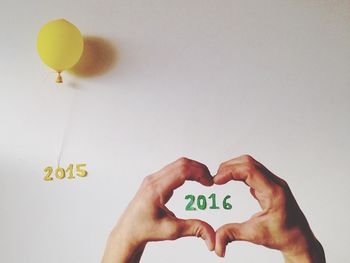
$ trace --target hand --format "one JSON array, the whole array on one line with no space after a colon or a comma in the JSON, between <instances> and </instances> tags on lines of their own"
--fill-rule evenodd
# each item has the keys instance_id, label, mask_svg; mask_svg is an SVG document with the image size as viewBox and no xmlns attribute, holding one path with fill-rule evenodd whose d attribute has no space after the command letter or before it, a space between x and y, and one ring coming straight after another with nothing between
<instances>
[{"instance_id":1,"label":"hand","mask_svg":"<svg viewBox=\"0 0 350 263\"><path fill-rule=\"evenodd\" d=\"M173 240L183 237L190 236L195 236L200 237L205 240L209 250L214 250L215 242L215 232L210 225L202 221L193 219L185 220L177 218L165 205L171 197L174 190L184 184L186 180L196 181L205 186L209 186L213 185L213 179L207 167L198 162L184 158L180 159L168 165L155 174L146 177L137 193L118 222L111 234L108 243L102 263L138 262L141 256L146 243L150 241Z\"/></svg>"},{"instance_id":2,"label":"hand","mask_svg":"<svg viewBox=\"0 0 350 263\"><path fill-rule=\"evenodd\" d=\"M252 216L247 222L228 224L221 227L216 231L216 244L215 248L217 255L224 257L227 243L232 241L239 240L247 241L281 251L284 257L286 262L314 262L321 263L325 262L325 258L322 246L314 236L306 219L293 196L291 191L285 181L273 174L261 164L249 156L241 156L241 157L230 160L221 164L214 179L214 183L220 185L224 184L231 180L244 181L250 188L251 195L259 202L262 211Z\"/></svg>"}]
</instances>

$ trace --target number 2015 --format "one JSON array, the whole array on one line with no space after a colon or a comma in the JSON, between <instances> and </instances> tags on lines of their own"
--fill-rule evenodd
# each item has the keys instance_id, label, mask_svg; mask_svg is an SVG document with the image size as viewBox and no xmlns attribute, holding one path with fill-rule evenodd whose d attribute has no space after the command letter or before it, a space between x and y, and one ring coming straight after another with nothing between
<instances>
[{"instance_id":1,"label":"number 2015","mask_svg":"<svg viewBox=\"0 0 350 263\"><path fill-rule=\"evenodd\" d=\"M205 210L207 207L207 199L204 195L199 195L197 198L197 203L196 201L197 207L197 208L201 210ZM189 202L186 206L185 210L190 211L198 210L194 207L195 199L196 199L194 195L188 194L190 195L186 195L185 198L185 199L190 201ZM217 205L216 194L214 193L207 198L211 201L211 206L209 206L209 209L220 209L219 205L218 207ZM228 195L223 199L223 203L222 205L225 210L229 210L232 209L232 205L228 202L228 199L232 196Z\"/></svg>"},{"instance_id":2,"label":"number 2015","mask_svg":"<svg viewBox=\"0 0 350 263\"><path fill-rule=\"evenodd\" d=\"M58 179L64 179L65 177L67 178L68 179L73 179L75 178L73 170L74 169L74 165L70 163L66 170L61 167L57 167L54 172L53 167L49 166L44 169L45 174L46 174L44 178L45 181L51 181L55 178L52 177L53 171L55 176ZM75 176L84 177L88 174L86 170L81 168L86 167L86 164L76 164ZM66 172L68 176L67 177L66 176L66 174Z\"/></svg>"}]
</instances>

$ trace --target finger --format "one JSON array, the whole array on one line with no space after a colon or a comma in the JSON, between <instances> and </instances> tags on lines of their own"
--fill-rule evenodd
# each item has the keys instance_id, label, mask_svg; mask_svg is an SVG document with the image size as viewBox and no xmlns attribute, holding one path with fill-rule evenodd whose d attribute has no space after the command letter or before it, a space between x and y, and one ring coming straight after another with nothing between
<instances>
[{"instance_id":1,"label":"finger","mask_svg":"<svg viewBox=\"0 0 350 263\"><path fill-rule=\"evenodd\" d=\"M203 221L195 219L190 219L186 220L182 219L178 219L178 224L180 229L179 233L179 237L181 237L194 236L202 238L205 242L209 250L212 251L215 249L215 232L213 228L207 223Z\"/></svg>"},{"instance_id":2,"label":"finger","mask_svg":"<svg viewBox=\"0 0 350 263\"><path fill-rule=\"evenodd\" d=\"M287 183L281 178L277 176L270 171L262 164L249 155L243 155L238 157L237 157L222 163L219 168L218 173L233 165L234 164L245 164L249 166L252 166L270 181L274 182L274 183L283 187L287 187Z\"/></svg>"},{"instance_id":3,"label":"finger","mask_svg":"<svg viewBox=\"0 0 350 263\"><path fill-rule=\"evenodd\" d=\"M236 163L229 166L222 167L215 176L213 180L215 184L221 185L226 183L231 180L240 181L244 182L249 186L255 190L261 192L271 189L273 182L269 180L267 176L259 171L253 164L240 163Z\"/></svg>"},{"instance_id":4,"label":"finger","mask_svg":"<svg viewBox=\"0 0 350 263\"><path fill-rule=\"evenodd\" d=\"M255 234L254 231L255 228L253 224L246 222L244 223L238 223L228 224L221 227L216 231L216 235L215 250L216 254L221 257L224 257L226 252L226 245L231 242L233 241L240 240L254 242L254 238Z\"/></svg>"},{"instance_id":5,"label":"finger","mask_svg":"<svg viewBox=\"0 0 350 263\"><path fill-rule=\"evenodd\" d=\"M234 158L229 160L222 163L221 163L220 167L226 166L234 164L245 163L249 157L244 157L249 155L240 155L242 156L236 157Z\"/></svg>"},{"instance_id":6,"label":"finger","mask_svg":"<svg viewBox=\"0 0 350 263\"><path fill-rule=\"evenodd\" d=\"M165 192L169 192L183 185L186 180L196 181L202 184L202 185L209 186L213 185L213 178L210 173L208 168L203 164L196 161L185 158L181 158L176 161L163 168L161 171L156 174L156 180L159 181L159 187Z\"/></svg>"}]
</instances>

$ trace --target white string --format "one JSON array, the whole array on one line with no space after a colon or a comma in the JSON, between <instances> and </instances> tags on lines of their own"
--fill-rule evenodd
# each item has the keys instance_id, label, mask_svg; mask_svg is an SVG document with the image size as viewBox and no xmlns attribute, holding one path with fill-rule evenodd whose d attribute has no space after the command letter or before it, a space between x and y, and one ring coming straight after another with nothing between
<instances>
[{"instance_id":1,"label":"white string","mask_svg":"<svg viewBox=\"0 0 350 263\"><path fill-rule=\"evenodd\" d=\"M77 95L77 91L76 90L72 91L74 92L73 96L71 100L71 104L69 108L68 109L68 113L67 120L64 127L63 132L61 143L59 149L58 157L57 162L57 167L60 167L60 163L62 158L64 149L67 141L69 131L71 127L71 125L74 108L75 103Z\"/></svg>"}]
</instances>

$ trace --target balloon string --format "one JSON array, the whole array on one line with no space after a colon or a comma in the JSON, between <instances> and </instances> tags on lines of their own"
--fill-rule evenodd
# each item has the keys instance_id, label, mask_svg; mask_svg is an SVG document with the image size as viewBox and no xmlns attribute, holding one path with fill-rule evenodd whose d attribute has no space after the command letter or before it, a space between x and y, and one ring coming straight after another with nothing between
<instances>
[{"instance_id":1,"label":"balloon string","mask_svg":"<svg viewBox=\"0 0 350 263\"><path fill-rule=\"evenodd\" d=\"M68 110L68 115L65 127L64 126L63 133L61 143L59 149L58 157L57 162L57 167L60 167L60 165L63 154L64 149L66 144L69 131L71 127L72 118L73 114L74 106L76 100L77 94L75 90L74 93L71 103L71 104Z\"/></svg>"}]
</instances>

